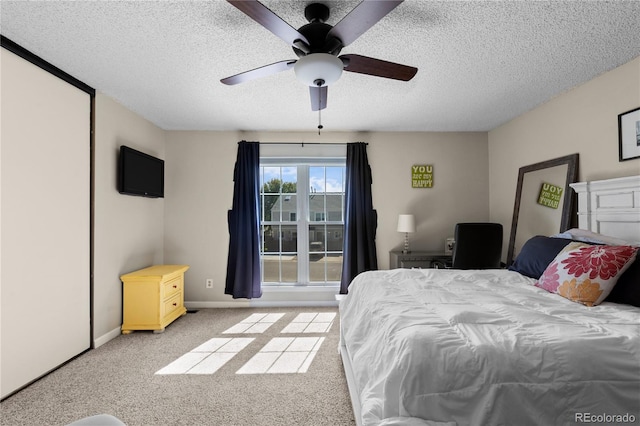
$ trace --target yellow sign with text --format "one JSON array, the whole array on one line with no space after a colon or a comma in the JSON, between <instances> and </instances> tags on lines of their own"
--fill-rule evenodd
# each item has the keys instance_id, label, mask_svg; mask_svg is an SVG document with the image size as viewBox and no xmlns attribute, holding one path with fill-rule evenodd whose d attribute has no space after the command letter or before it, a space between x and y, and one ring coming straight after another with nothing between
<instances>
[{"instance_id":1,"label":"yellow sign with text","mask_svg":"<svg viewBox=\"0 0 640 426\"><path fill-rule=\"evenodd\" d=\"M412 165L412 188L433 188L433 165Z\"/></svg>"},{"instance_id":2,"label":"yellow sign with text","mask_svg":"<svg viewBox=\"0 0 640 426\"><path fill-rule=\"evenodd\" d=\"M540 191L537 203L543 206L549 207L554 209L558 208L561 200L563 192L563 188L558 186L543 182Z\"/></svg>"}]
</instances>

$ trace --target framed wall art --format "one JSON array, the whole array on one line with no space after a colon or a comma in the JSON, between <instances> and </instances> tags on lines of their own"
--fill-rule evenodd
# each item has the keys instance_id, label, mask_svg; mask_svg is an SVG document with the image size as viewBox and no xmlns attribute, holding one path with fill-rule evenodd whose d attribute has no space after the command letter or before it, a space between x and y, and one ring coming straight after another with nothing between
<instances>
[{"instance_id":1,"label":"framed wall art","mask_svg":"<svg viewBox=\"0 0 640 426\"><path fill-rule=\"evenodd\" d=\"M433 165L411 165L412 184L412 188L433 188Z\"/></svg>"},{"instance_id":2,"label":"framed wall art","mask_svg":"<svg viewBox=\"0 0 640 426\"><path fill-rule=\"evenodd\" d=\"M634 109L618 115L619 143L619 162L636 158L640 158L640 108Z\"/></svg>"}]
</instances>

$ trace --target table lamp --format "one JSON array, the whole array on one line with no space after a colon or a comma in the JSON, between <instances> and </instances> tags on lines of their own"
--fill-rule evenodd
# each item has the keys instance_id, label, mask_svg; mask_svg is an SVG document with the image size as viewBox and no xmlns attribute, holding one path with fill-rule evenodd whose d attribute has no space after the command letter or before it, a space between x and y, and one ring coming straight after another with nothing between
<instances>
[{"instance_id":1,"label":"table lamp","mask_svg":"<svg viewBox=\"0 0 640 426\"><path fill-rule=\"evenodd\" d=\"M401 251L406 254L410 252L409 247L409 241L408 234L415 232L415 220L414 215L410 214L400 214L398 218L397 232L405 232L404 247L405 248Z\"/></svg>"}]
</instances>

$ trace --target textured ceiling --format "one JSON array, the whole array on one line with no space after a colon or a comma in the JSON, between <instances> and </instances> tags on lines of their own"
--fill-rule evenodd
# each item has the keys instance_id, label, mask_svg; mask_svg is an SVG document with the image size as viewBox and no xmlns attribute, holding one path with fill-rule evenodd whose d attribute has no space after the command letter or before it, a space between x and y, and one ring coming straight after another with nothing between
<instances>
[{"instance_id":1,"label":"textured ceiling","mask_svg":"<svg viewBox=\"0 0 640 426\"><path fill-rule=\"evenodd\" d=\"M437 1L407 0L341 52L354 53L414 66L420 70L410 83L345 72L338 82L329 87L328 106L321 114L325 130L358 131L486 131L496 127L567 90L640 56L640 1ZM222 85L219 79L274 62L297 58L289 46L225 1L0 1L1 34L114 99L164 129L203 130L315 130L319 115L311 111L308 89L297 81L292 70L235 86ZM264 1L265 5L296 29L305 24L304 7L312 1ZM335 25L360 1L321 1L332 9L328 24Z\"/></svg>"}]
</instances>

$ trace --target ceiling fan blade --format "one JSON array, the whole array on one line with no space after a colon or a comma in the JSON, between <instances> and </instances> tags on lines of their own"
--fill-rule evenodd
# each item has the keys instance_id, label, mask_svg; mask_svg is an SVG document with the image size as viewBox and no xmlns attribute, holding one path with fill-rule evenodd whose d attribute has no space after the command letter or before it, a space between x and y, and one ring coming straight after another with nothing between
<instances>
[{"instance_id":1,"label":"ceiling fan blade","mask_svg":"<svg viewBox=\"0 0 640 426\"><path fill-rule=\"evenodd\" d=\"M273 12L257 0L226 0L231 4L281 39L292 46L297 47L307 53L309 52L309 42L305 36L301 34Z\"/></svg>"},{"instance_id":2,"label":"ceiling fan blade","mask_svg":"<svg viewBox=\"0 0 640 426\"><path fill-rule=\"evenodd\" d=\"M404 81L409 81L414 77L418 70L417 68L373 58L355 54L346 54L339 57L345 64L344 70L347 71L375 76Z\"/></svg>"},{"instance_id":3,"label":"ceiling fan blade","mask_svg":"<svg viewBox=\"0 0 640 426\"><path fill-rule=\"evenodd\" d=\"M364 0L359 4L329 31L327 38L328 40L335 36L341 41L343 46L349 45L400 4L404 0L396 0L392 1L382 0Z\"/></svg>"},{"instance_id":4,"label":"ceiling fan blade","mask_svg":"<svg viewBox=\"0 0 640 426\"><path fill-rule=\"evenodd\" d=\"M317 87L309 86L310 94L312 111L316 111L321 110L326 108L327 102L328 86Z\"/></svg>"},{"instance_id":5,"label":"ceiling fan blade","mask_svg":"<svg viewBox=\"0 0 640 426\"><path fill-rule=\"evenodd\" d=\"M296 62L296 60L285 60L260 67L255 69L240 73L236 75L221 79L221 82L228 85L233 85L264 77L291 69Z\"/></svg>"}]
</instances>

